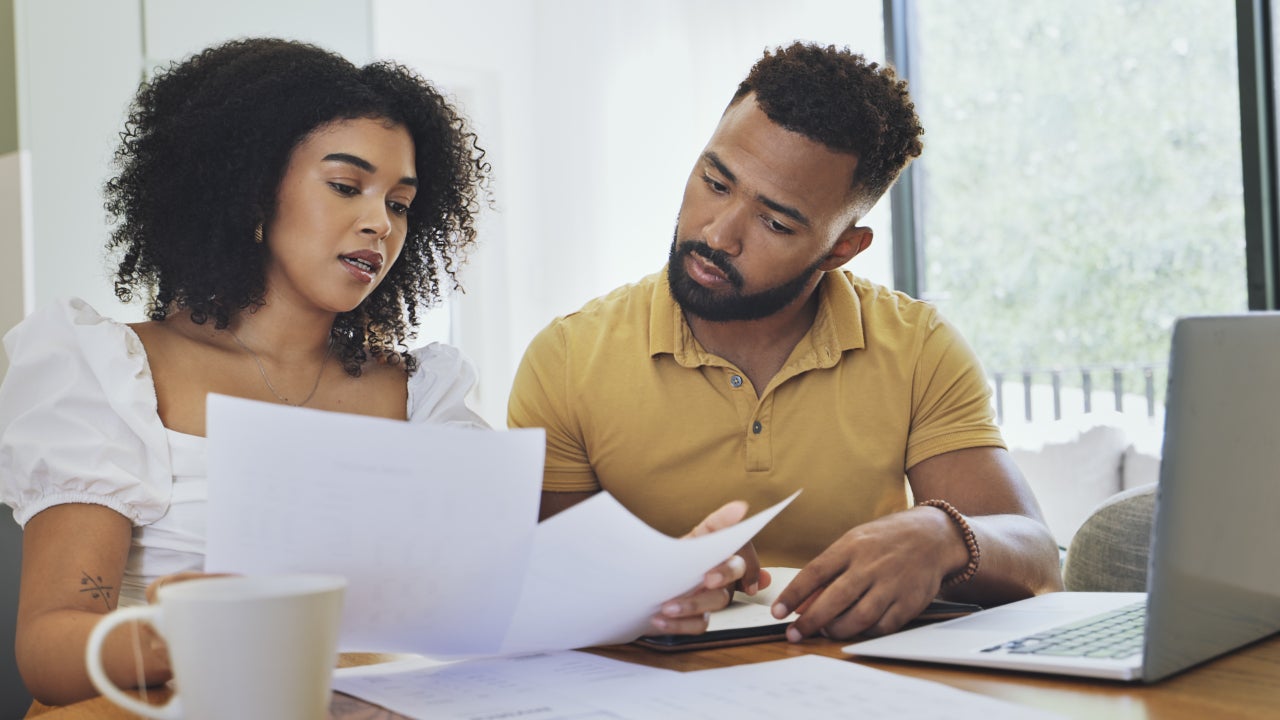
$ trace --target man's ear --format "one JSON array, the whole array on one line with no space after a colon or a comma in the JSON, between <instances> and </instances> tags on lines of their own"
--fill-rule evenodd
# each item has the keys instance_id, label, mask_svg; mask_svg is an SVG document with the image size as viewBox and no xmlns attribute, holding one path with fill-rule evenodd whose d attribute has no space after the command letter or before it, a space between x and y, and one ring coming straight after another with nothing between
<instances>
[{"instance_id":1,"label":"man's ear","mask_svg":"<svg viewBox=\"0 0 1280 720\"><path fill-rule=\"evenodd\" d=\"M842 233L819 268L825 271L837 269L865 250L871 245L873 238L873 231L870 227L852 226Z\"/></svg>"}]
</instances>

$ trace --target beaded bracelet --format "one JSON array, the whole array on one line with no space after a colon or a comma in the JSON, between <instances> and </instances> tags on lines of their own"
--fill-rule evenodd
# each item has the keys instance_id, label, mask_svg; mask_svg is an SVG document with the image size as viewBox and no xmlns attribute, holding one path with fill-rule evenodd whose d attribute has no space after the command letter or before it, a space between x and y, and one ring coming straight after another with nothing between
<instances>
[{"instance_id":1,"label":"beaded bracelet","mask_svg":"<svg viewBox=\"0 0 1280 720\"><path fill-rule=\"evenodd\" d=\"M959 527L969 555L969 560L964 569L943 580L942 588L950 587L961 584L971 579L977 573L981 554L976 538L966 518L951 503L938 499L930 499L917 504L917 506L929 506L938 508L947 514Z\"/></svg>"}]
</instances>

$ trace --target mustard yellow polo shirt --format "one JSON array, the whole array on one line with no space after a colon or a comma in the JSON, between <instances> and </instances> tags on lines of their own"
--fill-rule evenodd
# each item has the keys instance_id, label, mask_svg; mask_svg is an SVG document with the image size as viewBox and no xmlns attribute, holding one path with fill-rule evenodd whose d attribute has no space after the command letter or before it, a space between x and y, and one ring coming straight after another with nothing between
<instances>
[{"instance_id":1,"label":"mustard yellow polo shirt","mask_svg":"<svg viewBox=\"0 0 1280 720\"><path fill-rule=\"evenodd\" d=\"M764 565L802 566L851 527L909 506L905 470L927 458L962 448L1005 445L993 419L988 386L974 352L932 306L841 271L828 272L819 285L820 301L815 323L759 398L747 378L729 362L706 351L695 338L669 293L665 270L592 301L575 313L556 319L533 339L517 372L509 403L509 426L547 429L545 491L608 491L637 516L668 535L683 535L709 512L731 499L745 499L754 510L762 509L803 488L803 494L758 536L755 544Z\"/></svg>"}]
</instances>

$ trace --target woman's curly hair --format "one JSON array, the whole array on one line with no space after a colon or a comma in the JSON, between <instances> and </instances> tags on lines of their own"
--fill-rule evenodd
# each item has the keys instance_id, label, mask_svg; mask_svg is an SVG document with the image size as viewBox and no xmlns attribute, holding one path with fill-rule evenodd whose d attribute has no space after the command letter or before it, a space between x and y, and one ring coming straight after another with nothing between
<instances>
[{"instance_id":1,"label":"woman's curly hair","mask_svg":"<svg viewBox=\"0 0 1280 720\"><path fill-rule=\"evenodd\" d=\"M273 216L278 189L293 149L317 128L334 121L363 118L381 119L404 126L413 139L419 191L407 214L408 233L401 254L377 288L357 309L338 315L333 328L334 350L349 375L357 376L370 357L415 370L407 348L420 309L432 305L457 284L456 269L475 240L474 217L487 186L489 167L465 121L436 89L410 69L386 61L358 67L334 53L307 44L276 39L244 39L213 47L163 70L139 88L114 158L117 174L107 182L105 207L114 223L108 247L120 256L114 288L121 301L130 302L140 293L148 299L148 316L157 321L185 308L194 322L225 328L237 313L264 304L266 245L254 242L255 229Z\"/></svg>"},{"instance_id":2,"label":"woman's curly hair","mask_svg":"<svg viewBox=\"0 0 1280 720\"><path fill-rule=\"evenodd\" d=\"M908 93L906 81L898 79L892 68L871 62L847 49L798 42L768 53L755 64L734 95L730 107L754 91L757 104L771 121L835 150L856 155L858 161L852 183L864 212L889 188L909 162L922 153L919 137L924 132Z\"/></svg>"}]
</instances>

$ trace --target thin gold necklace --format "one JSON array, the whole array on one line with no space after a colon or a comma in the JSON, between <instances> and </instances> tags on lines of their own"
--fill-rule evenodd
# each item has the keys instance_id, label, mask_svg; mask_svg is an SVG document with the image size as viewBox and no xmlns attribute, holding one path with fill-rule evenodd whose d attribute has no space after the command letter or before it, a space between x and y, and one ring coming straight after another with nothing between
<instances>
[{"instance_id":1,"label":"thin gold necklace","mask_svg":"<svg viewBox=\"0 0 1280 720\"><path fill-rule=\"evenodd\" d=\"M235 341L254 361L268 389L275 398L285 404L298 407L305 406L314 396L318 389L327 362L331 355L333 342L331 337L324 357L314 383L310 391L302 401L295 403L279 393L270 380L259 356L246 345L232 329L227 329Z\"/></svg>"}]
</instances>

